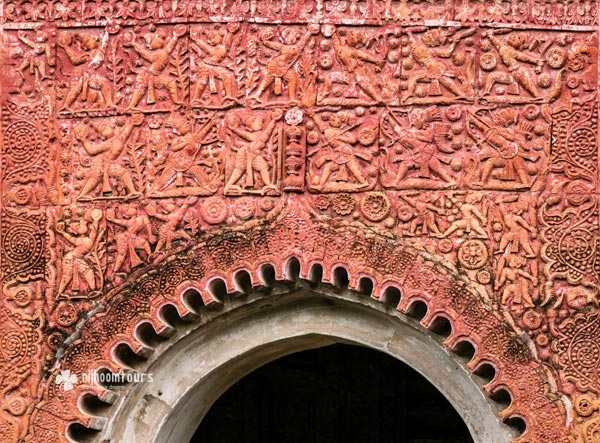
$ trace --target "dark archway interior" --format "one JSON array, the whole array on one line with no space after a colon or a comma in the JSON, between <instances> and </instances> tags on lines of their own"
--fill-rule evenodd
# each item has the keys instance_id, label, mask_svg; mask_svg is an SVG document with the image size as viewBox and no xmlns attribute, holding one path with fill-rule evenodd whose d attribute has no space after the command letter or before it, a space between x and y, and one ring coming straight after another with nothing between
<instances>
[{"instance_id":1,"label":"dark archway interior","mask_svg":"<svg viewBox=\"0 0 600 443\"><path fill-rule=\"evenodd\" d=\"M317 349L295 353L272 362L252 372L233 386L212 406L190 443L361 443L384 442L420 443L472 443L472 439L464 422L446 399L430 382L404 363L386 354L362 347L338 344Z\"/></svg>"}]
</instances>

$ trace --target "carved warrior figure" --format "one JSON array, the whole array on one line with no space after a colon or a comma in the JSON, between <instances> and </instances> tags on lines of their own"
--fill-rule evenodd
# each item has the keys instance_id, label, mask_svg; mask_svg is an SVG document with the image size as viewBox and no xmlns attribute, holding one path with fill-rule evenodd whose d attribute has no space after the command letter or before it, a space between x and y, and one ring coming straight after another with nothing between
<instances>
[{"instance_id":1,"label":"carved warrior figure","mask_svg":"<svg viewBox=\"0 0 600 443\"><path fill-rule=\"evenodd\" d=\"M135 109L147 91L147 104L154 104L156 100L155 93L155 88L161 88L166 89L173 103L177 105L182 105L178 95L177 79L171 75L167 70L171 59L171 55L175 49L179 38L185 35L187 31L185 25L177 25L174 29L171 38L167 42L167 37L153 26L150 27L150 32L144 36L147 42L146 47L137 41L135 36L130 32L124 33L124 46L131 46L149 65L142 68L137 76L133 93L127 110Z\"/></svg>"},{"instance_id":2,"label":"carved warrior figure","mask_svg":"<svg viewBox=\"0 0 600 443\"><path fill-rule=\"evenodd\" d=\"M517 84L521 86L535 99L540 98L540 92L536 85L531 72L523 63L534 65L536 74L540 74L544 61L542 58L528 54L521 50L526 44L528 39L526 34L522 33L511 33L505 43L495 36L493 31L488 31L482 36L489 39L496 48L504 65L508 68L508 73L494 72L488 75L482 94L483 95L489 95L495 83L508 84Z\"/></svg>"},{"instance_id":3,"label":"carved warrior figure","mask_svg":"<svg viewBox=\"0 0 600 443\"><path fill-rule=\"evenodd\" d=\"M347 116L344 112L332 113L328 119L328 127L313 111L308 111L307 115L311 116L323 135L324 150L310 152L308 156L315 155L314 163L317 168L323 168L318 181L312 184L313 189L334 191L349 190L357 190L368 187L369 183L359 165L358 158L368 162L372 160L372 154L355 151L353 147L357 142L357 138L351 131L362 123L347 126ZM333 172L337 172L332 181L331 176Z\"/></svg>"},{"instance_id":4,"label":"carved warrior figure","mask_svg":"<svg viewBox=\"0 0 600 443\"><path fill-rule=\"evenodd\" d=\"M166 157L158 160L157 164L162 171L151 188L149 195L153 197L199 195L208 195L216 192L221 180L220 155L211 155L201 156L202 152L211 144L217 141L214 137L209 139L208 135L216 125L215 117L211 116L198 127L194 129L186 118L174 113L165 122L167 126L172 126L175 137L167 148L169 152Z\"/></svg>"},{"instance_id":5,"label":"carved warrior figure","mask_svg":"<svg viewBox=\"0 0 600 443\"><path fill-rule=\"evenodd\" d=\"M127 119L125 126L119 130L115 129L114 121L97 124L95 128L102 141L93 143L88 140L88 128L84 125L78 125L75 129L75 136L83 145L87 153L94 158L92 162L78 199L80 201L89 201L95 198L135 198L141 195L135 188L132 178L127 169L121 165L119 160L134 127L140 125L144 119L143 115L137 114ZM127 196L119 196L114 193L110 182L110 178L118 178L122 180L128 192ZM93 197L89 194L96 189L101 183L101 197Z\"/></svg>"},{"instance_id":6,"label":"carved warrior figure","mask_svg":"<svg viewBox=\"0 0 600 443\"><path fill-rule=\"evenodd\" d=\"M97 289L95 278L96 277L93 265L89 263L89 254L95 249L99 236L99 223L102 217L102 210L93 208L90 212L91 223L84 218L77 221L73 221L68 228L70 232L66 231L63 223L56 223L55 230L65 238L74 248L65 253L62 259L62 264L61 277L58 288L58 295L64 294L68 287L75 292L80 292L82 289L80 278L84 279L89 290L94 291Z\"/></svg>"},{"instance_id":7,"label":"carved warrior figure","mask_svg":"<svg viewBox=\"0 0 600 443\"><path fill-rule=\"evenodd\" d=\"M120 232L115 235L116 255L113 271L115 273L119 271L125 262L128 257L131 269L143 263L136 250L143 250L149 257L151 253L150 245L155 243L156 241L149 218L145 213L139 214L137 208L132 205L122 205L121 210L123 218L118 218L113 210L108 210L106 219L115 224L126 228L125 231Z\"/></svg>"},{"instance_id":8,"label":"carved warrior figure","mask_svg":"<svg viewBox=\"0 0 600 443\"><path fill-rule=\"evenodd\" d=\"M263 186L258 190L262 194L277 193L278 189L271 177L273 161L270 145L270 141L277 122L282 118L283 113L280 109L276 109L271 112L271 119L265 128L263 117L254 115L245 116L243 124L247 129L240 127L242 123L239 118L232 116L227 120L228 130L247 142L237 147L231 146L232 150L236 151L233 170L226 183L224 189L225 194L238 194L245 190L255 190L257 186L255 176L255 171L258 173ZM240 179L245 178L245 183L240 186Z\"/></svg>"},{"instance_id":9,"label":"carved warrior figure","mask_svg":"<svg viewBox=\"0 0 600 443\"><path fill-rule=\"evenodd\" d=\"M319 26L312 24L308 26L308 31L301 37L296 29L290 27L283 30L281 34L282 39L282 43L274 41L274 33L272 29L268 28L262 31L259 36L261 41L265 46L280 53L273 58L266 64L266 71L258 88L250 97L252 99L258 102L262 102L264 93L273 85L273 95L282 95L284 80L287 86L288 97L289 103L296 103L299 101L297 95L300 78L295 66L303 50L309 41L312 35L316 35L319 31Z\"/></svg>"},{"instance_id":10,"label":"carved warrior figure","mask_svg":"<svg viewBox=\"0 0 600 443\"><path fill-rule=\"evenodd\" d=\"M400 194L399 197L415 209L416 215L412 221L408 232L404 230L403 235L408 236L413 236L417 235L417 229L421 226L421 234L431 234L440 238L442 234L436 222L436 214L439 215L443 214L443 210L432 204L428 195L420 197L418 195L415 199Z\"/></svg>"},{"instance_id":11,"label":"carved warrior figure","mask_svg":"<svg viewBox=\"0 0 600 443\"><path fill-rule=\"evenodd\" d=\"M494 123L476 114L469 112L467 118L468 122L467 129L468 133L481 149L479 157L483 164L480 180L472 183L472 187L485 187L495 189L515 190L528 188L531 184L529 177L530 170L524 161L536 162L540 155L532 151L526 140L527 135L516 128L512 127L516 122L516 117L509 111L500 111L493 115ZM498 177L492 174L496 169L501 169Z\"/></svg>"},{"instance_id":12,"label":"carved warrior figure","mask_svg":"<svg viewBox=\"0 0 600 443\"><path fill-rule=\"evenodd\" d=\"M173 241L180 239L189 241L193 238L180 225L184 218L188 209L198 201L198 197L190 197L185 198L184 203L179 206L172 202L160 202L164 213L158 213L152 205L147 208L149 215L164 222L159 228L158 233L158 241L154 253L158 254L162 252L163 246L167 251L171 249Z\"/></svg>"},{"instance_id":13,"label":"carved warrior figure","mask_svg":"<svg viewBox=\"0 0 600 443\"><path fill-rule=\"evenodd\" d=\"M19 30L17 34L19 40L29 48L23 57L23 62L18 68L20 74L23 76L23 72L27 70L29 74L34 76L34 84L37 85L43 80L48 78L48 71L47 66L54 66L54 61L52 57L52 51L47 34L43 31L38 29L35 32L34 40L27 39L25 31Z\"/></svg>"},{"instance_id":14,"label":"carved warrior figure","mask_svg":"<svg viewBox=\"0 0 600 443\"><path fill-rule=\"evenodd\" d=\"M381 59L376 57L364 49L362 49L366 42L366 37L363 31L347 31L343 42L338 30L332 36L334 52L336 57L345 72L334 72L330 73L326 76L323 89L319 92L318 101L321 102L327 98L331 92L334 83L338 83L348 85L352 90L356 90L357 85L366 93L369 98L378 103L383 103L383 100L379 93L374 86L377 82L368 64L374 65L375 72L380 72L385 63L385 59Z\"/></svg>"},{"instance_id":15,"label":"carved warrior figure","mask_svg":"<svg viewBox=\"0 0 600 443\"><path fill-rule=\"evenodd\" d=\"M510 197L500 201L499 208L506 231L502 236L500 241L499 248L496 254L501 254L507 252L516 253L520 252L520 248L523 248L527 258L535 258L536 256L529 239L530 235L535 236L535 229L520 215L528 208L528 202L514 202L517 197ZM504 203L506 201L513 201L513 203L508 209Z\"/></svg>"},{"instance_id":16,"label":"carved warrior figure","mask_svg":"<svg viewBox=\"0 0 600 443\"><path fill-rule=\"evenodd\" d=\"M69 89L59 110L68 110L78 101L87 104L86 108L114 107L111 82L98 72L104 61L109 35L106 30L100 39L93 35L81 32L73 34L63 31L59 35L57 40L58 44L65 52L72 65L76 67L71 76Z\"/></svg>"},{"instance_id":17,"label":"carved warrior figure","mask_svg":"<svg viewBox=\"0 0 600 443\"><path fill-rule=\"evenodd\" d=\"M459 74L458 69L453 69L441 60L452 57L460 40L474 34L475 29L468 29L458 32L450 38L439 28L425 30L422 36L420 45L409 30L409 34L412 56L419 67L408 71L408 83L404 102L414 97L418 82L429 82L429 96L442 96L440 85L447 89L455 98L467 100L473 98L473 85L468 83L473 77L473 65L471 57L464 56L465 62ZM446 46L448 39L451 43Z\"/></svg>"},{"instance_id":18,"label":"carved warrior figure","mask_svg":"<svg viewBox=\"0 0 600 443\"><path fill-rule=\"evenodd\" d=\"M218 103L223 106L234 103L240 103L236 97L237 88L235 75L230 68L221 65L226 60L228 53L231 49L233 39L240 26L238 22L232 22L227 24L223 35L217 31L211 30L206 31L206 41L200 38L198 33L191 32L192 48L197 52L199 59L196 70L198 78L191 97L192 105L201 104L203 103L202 97L208 86L211 95L218 94ZM215 80L220 80L222 84L222 91L224 94L221 98L221 92ZM211 105L210 100L206 105Z\"/></svg>"},{"instance_id":19,"label":"carved warrior figure","mask_svg":"<svg viewBox=\"0 0 600 443\"><path fill-rule=\"evenodd\" d=\"M446 148L438 142L439 133L431 129L430 123L441 121L438 108L431 107L422 111L414 112L411 119L411 127L407 130L398 125L394 128L397 133L397 143L394 148L394 155L391 162L399 164L392 186L404 188L423 187L437 187L432 180L432 175L445 183L440 187L449 188L455 187L456 183L444 165L452 164L452 158L446 154L450 154L455 151ZM410 170L417 170L416 177L406 178Z\"/></svg>"}]
</instances>

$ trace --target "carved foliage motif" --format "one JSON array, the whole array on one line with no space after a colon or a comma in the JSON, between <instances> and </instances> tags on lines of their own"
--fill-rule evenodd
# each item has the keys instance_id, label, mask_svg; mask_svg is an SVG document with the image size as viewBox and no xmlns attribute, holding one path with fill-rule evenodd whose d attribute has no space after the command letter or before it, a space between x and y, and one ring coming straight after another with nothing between
<instances>
[{"instance_id":1,"label":"carved foliage motif","mask_svg":"<svg viewBox=\"0 0 600 443\"><path fill-rule=\"evenodd\" d=\"M132 330L143 316L162 326L155 310L162 302L176 303L184 315L192 315L178 300L181 285L203 285L217 273L233 289L233 271L246 267L256 287L260 263L274 263L280 280L284 261L294 254L306 273L313 262L323 265L325 283L339 262L348 267L351 288L359 288L359 275L371 277L376 300L393 280L403 291L398 309L408 311L413 300L424 300L429 306L424 325L441 313L450 317L453 329L448 347L465 338L474 341L478 352L470 367L491 361L498 375L486 389L509 388L512 402L501 418L524 417L528 431L518 442L593 443L600 428L597 319L600 288L597 117L597 2L507 1L318 0L302 1L234 0L162 2L130 1L12 0L3 2L0 188L0 375L0 398L0 441L66 441L66 425L74 420L92 429L102 424L79 411L77 395L87 388L101 397L109 394L94 386L80 386L70 393L61 388L55 356L64 355L61 365L78 375L104 366L118 373L122 368L108 355L118 335L139 349ZM219 303L202 292L204 305ZM64 340L77 329L81 340ZM82 330L76 327L84 317L90 320ZM98 306L106 307L106 316L97 315Z\"/></svg>"}]
</instances>

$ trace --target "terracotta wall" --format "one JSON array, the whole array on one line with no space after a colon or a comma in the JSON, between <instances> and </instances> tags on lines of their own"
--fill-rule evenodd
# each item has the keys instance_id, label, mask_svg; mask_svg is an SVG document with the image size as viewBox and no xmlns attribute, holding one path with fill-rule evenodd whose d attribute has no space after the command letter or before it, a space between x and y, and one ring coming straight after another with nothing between
<instances>
[{"instance_id":1,"label":"terracotta wall","mask_svg":"<svg viewBox=\"0 0 600 443\"><path fill-rule=\"evenodd\" d=\"M65 390L70 378L102 366L121 371L111 354L119 341L143 353L132 332L141 321L151 322L159 333L170 329L156 315L165 303L175 304L184 318L193 314L180 295L194 287L205 304L217 308L221 301L208 290L213 277L222 278L228 291L239 293L234 276L243 269L254 285L261 285L260 264L270 263L281 280L289 257L297 257L307 278L311 264L321 264L325 283L332 280L337 265L347 269L350 289L364 289L368 278L376 300L392 285L401 290L400 311L418 298L430 307L424 323L443 313L454 326L448 347L468 338L478 349L471 369L487 362L498 374L489 390L508 389L514 401L502 418L519 417L528 425L523 443L594 442L600 430L600 323L597 300L600 286L597 131L598 4L591 0L558 1L234 0L133 1L5 0L2 8L0 280L0 442L64 442L68 426L77 422L94 429L103 423L79 410L77 397L87 392L106 400L111 395L98 386L79 383Z\"/></svg>"}]
</instances>

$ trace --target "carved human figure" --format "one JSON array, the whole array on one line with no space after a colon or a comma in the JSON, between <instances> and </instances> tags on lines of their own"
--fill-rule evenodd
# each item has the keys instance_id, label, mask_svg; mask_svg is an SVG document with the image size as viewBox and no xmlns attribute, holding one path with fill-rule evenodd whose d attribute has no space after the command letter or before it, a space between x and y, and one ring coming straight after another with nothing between
<instances>
[{"instance_id":1,"label":"carved human figure","mask_svg":"<svg viewBox=\"0 0 600 443\"><path fill-rule=\"evenodd\" d=\"M27 70L29 74L34 76L35 85L47 78L47 66L54 66L54 61L52 57L52 50L46 32L39 29L35 31L34 40L29 39L24 31L20 30L17 33L18 39L29 48L23 57L23 63L17 68L21 74Z\"/></svg>"},{"instance_id":2,"label":"carved human figure","mask_svg":"<svg viewBox=\"0 0 600 443\"><path fill-rule=\"evenodd\" d=\"M274 41L274 33L272 29L268 28L262 31L259 36L261 41L265 46L280 53L269 60L266 66L266 71L258 88L252 95L251 98L259 102L263 101L262 95L273 85L273 93L276 95L282 95L284 80L287 85L288 98L289 102L294 103L298 102L297 92L300 78L295 66L303 50L312 36L319 32L319 25L309 25L308 30L302 37L296 29L289 27L284 29L281 33L282 43Z\"/></svg>"},{"instance_id":3,"label":"carved human figure","mask_svg":"<svg viewBox=\"0 0 600 443\"><path fill-rule=\"evenodd\" d=\"M157 30L152 26L149 33L145 37L147 41L146 47L138 42L133 34L129 32L124 34L124 46L132 46L140 56L150 64L144 67L137 76L134 88L128 110L134 110L147 91L147 104L155 104L155 88L161 88L166 89L173 103L177 105L184 104L179 100L178 92L177 79L168 72L167 68L171 59L171 55L175 49L178 41L186 32L186 27L183 25L177 25L174 29L172 35L167 42L167 37L161 32Z\"/></svg>"},{"instance_id":4,"label":"carved human figure","mask_svg":"<svg viewBox=\"0 0 600 443\"><path fill-rule=\"evenodd\" d=\"M239 193L244 188L254 189L256 185L254 173L258 172L262 181L261 193L277 192L277 187L272 181L271 177L270 154L268 150L268 144L277 122L282 118L283 114L279 108L271 112L271 119L265 128L263 117L251 115L245 119L244 125L247 129L240 128L240 121L236 118L228 118L227 125L229 130L247 142L238 147L235 156L233 171L227 180L224 189L224 193ZM239 183L242 178L245 178L245 182L241 187Z\"/></svg>"},{"instance_id":5,"label":"carved human figure","mask_svg":"<svg viewBox=\"0 0 600 443\"><path fill-rule=\"evenodd\" d=\"M504 42L494 35L494 31L491 30L484 33L483 37L487 37L493 44L496 48L500 56L502 63L508 68L508 72L504 72L496 71L489 74L483 89L482 95L489 95L494 84L498 83L507 85L516 83L525 89L534 98L540 98L540 92L535 83L531 70L524 63L535 66L535 73L540 74L544 61L541 57L528 54L521 49L528 43L528 36L524 33L514 32L509 35L508 39Z\"/></svg>"},{"instance_id":6,"label":"carved human figure","mask_svg":"<svg viewBox=\"0 0 600 443\"><path fill-rule=\"evenodd\" d=\"M213 116L205 122L198 128L193 131L189 121L180 115L174 114L168 118L166 123L172 127L176 137L170 144L168 155L159 161L162 167L162 171L149 191L151 196L158 196L170 183L174 182L176 188L180 188L182 196L189 192L196 192L201 195L203 190L191 188L203 187L209 193L216 192L214 180L208 180L209 176L213 179L215 174L219 174L219 157L214 157L210 159L198 159L200 152L204 146L206 136L210 133L216 123ZM184 183L186 177L190 177L195 181L195 186L189 186Z\"/></svg>"},{"instance_id":7,"label":"carved human figure","mask_svg":"<svg viewBox=\"0 0 600 443\"><path fill-rule=\"evenodd\" d=\"M68 228L70 232L66 231L62 223L55 223L55 230L74 247L63 255L62 262L62 266L61 277L58 288L58 295L63 294L67 289L69 285L74 292L78 292L82 289L80 278L84 279L88 288L93 292L96 288L95 273L93 267L88 261L88 256L94 249L98 238L99 228L99 224L102 214L100 210L92 210L91 223L83 218L77 221L73 221Z\"/></svg>"},{"instance_id":8,"label":"carved human figure","mask_svg":"<svg viewBox=\"0 0 600 443\"><path fill-rule=\"evenodd\" d=\"M179 239L183 239L189 242L193 238L180 225L189 207L193 205L198 201L197 197L188 196L180 206L172 202L161 203L165 213L152 212L150 215L165 222L159 227L158 234L158 241L156 245L154 253L157 254L164 248L169 251L172 246L172 242Z\"/></svg>"},{"instance_id":9,"label":"carved human figure","mask_svg":"<svg viewBox=\"0 0 600 443\"><path fill-rule=\"evenodd\" d=\"M527 263L523 257L516 255L511 255L508 259L508 265L503 268L498 279L495 284L495 290L499 289L506 283L502 293L501 303L505 306L510 306L523 304L527 308L534 307L527 280L531 281L535 287L538 283L537 278L521 268Z\"/></svg>"},{"instance_id":10,"label":"carved human figure","mask_svg":"<svg viewBox=\"0 0 600 443\"><path fill-rule=\"evenodd\" d=\"M426 195L425 196L412 199L402 195L398 196L410 205L415 208L416 214L415 218L412 221L408 232L404 230L403 234L406 236L413 236L417 235L417 229L421 226L421 233L425 235L432 233L436 236L441 236L442 234L436 222L436 214L440 215L443 214L443 210L434 205L430 201L430 197Z\"/></svg>"},{"instance_id":11,"label":"carved human figure","mask_svg":"<svg viewBox=\"0 0 600 443\"><path fill-rule=\"evenodd\" d=\"M502 219L505 227L505 231L501 238L498 251L495 254L502 254L509 248L510 252L515 253L519 252L521 246L526 254L526 258L535 258L536 256L529 239L530 235L535 236L535 230L521 215L528 205L528 202L517 202L508 207L501 203L499 209L502 215Z\"/></svg>"},{"instance_id":12,"label":"carved human figure","mask_svg":"<svg viewBox=\"0 0 600 443\"><path fill-rule=\"evenodd\" d=\"M95 35L83 32L72 34L63 30L59 35L57 40L58 44L65 52L72 65L77 67L71 75L69 89L59 110L69 109L76 101L85 102L91 107L113 107L112 87L110 81L98 72L104 61L109 36L107 30L99 40Z\"/></svg>"},{"instance_id":13,"label":"carved human figure","mask_svg":"<svg viewBox=\"0 0 600 443\"><path fill-rule=\"evenodd\" d=\"M135 205L121 205L121 218L117 217L114 210L107 212L106 219L109 221L125 228L125 231L118 232L115 236L116 254L113 272L115 273L119 271L128 257L131 269L143 263L136 250L143 250L148 256L152 253L150 245L156 242L151 223L149 217L144 213L139 213Z\"/></svg>"},{"instance_id":14,"label":"carved human figure","mask_svg":"<svg viewBox=\"0 0 600 443\"><path fill-rule=\"evenodd\" d=\"M482 168L480 181L472 182L472 187L482 187L488 185L495 186L490 183L492 172L497 169L502 170L497 180L504 189L522 189L531 185L525 160L535 161L540 157L537 153L531 152L525 141L525 135L512 126L516 122L510 117L503 117L501 113L497 114L496 124L487 121L482 117L469 112L467 130L468 134L482 147L480 158L484 164ZM472 129L477 128L483 136L478 136Z\"/></svg>"},{"instance_id":15,"label":"carved human figure","mask_svg":"<svg viewBox=\"0 0 600 443\"><path fill-rule=\"evenodd\" d=\"M460 218L451 223L451 224L442 235L442 237L447 237L460 229L464 231L468 235L472 230L477 234L476 238L487 239L488 235L481 225L487 223L487 219L479 209L477 205L482 199L481 195L470 193L465 196L465 201L459 204Z\"/></svg>"},{"instance_id":16,"label":"carved human figure","mask_svg":"<svg viewBox=\"0 0 600 443\"><path fill-rule=\"evenodd\" d=\"M316 189L321 190L328 184L332 173L336 172L334 183L327 186L334 191L337 183L351 183L348 171L355 180L353 188L360 189L369 186L369 182L361 170L358 158L369 162L373 159L371 154L357 151L352 147L357 143L357 138L351 131L361 124L360 123L348 126L346 122L346 115L342 112L329 115L327 126L312 110L306 113L311 117L323 135L323 146L318 152L314 151L308 155L316 154L314 162L317 168L323 168L318 182L311 186Z\"/></svg>"},{"instance_id":17,"label":"carved human figure","mask_svg":"<svg viewBox=\"0 0 600 443\"><path fill-rule=\"evenodd\" d=\"M140 193L136 190L129 171L120 164L119 160L134 127L140 125L144 119L143 115L137 114L130 117L122 129L116 131L114 121L96 124L96 130L101 138L101 142L92 142L88 140L88 128L84 125L78 125L75 129L75 136L83 145L87 153L94 158L92 162L78 198L79 202L92 200L90 193L96 189L98 185L102 183L102 196L112 198L118 197L113 193L109 178L117 178L123 181L128 193L126 197L131 198L139 197Z\"/></svg>"},{"instance_id":18,"label":"carved human figure","mask_svg":"<svg viewBox=\"0 0 600 443\"><path fill-rule=\"evenodd\" d=\"M447 188L455 187L456 182L443 165L451 164L452 158L442 153L451 153L438 144L435 132L430 129L430 122L442 120L436 107L432 107L413 113L409 130L404 129L400 126L396 126L397 136L397 143L394 148L394 156L391 162L399 164L397 172L392 185L397 188L406 177L410 170L417 170L417 177L421 179L431 179L433 174L446 183Z\"/></svg>"},{"instance_id":19,"label":"carved human figure","mask_svg":"<svg viewBox=\"0 0 600 443\"><path fill-rule=\"evenodd\" d=\"M422 43L418 43L410 30L408 33L410 39L412 54L415 61L420 67L409 71L409 75L407 89L404 99L408 99L414 96L418 82L425 81L431 83L430 90L435 91L439 91L439 85L443 86L454 95L456 99L468 99L466 88L471 86L467 85L459 85L456 81L457 73L452 70L448 65L440 60L452 57L457 45L461 39L473 34L474 29L467 29L455 34L450 40L450 44L444 48L448 40L446 35L440 28L434 28L426 30L421 38ZM472 66L465 66L465 69L472 69Z\"/></svg>"},{"instance_id":20,"label":"carved human figure","mask_svg":"<svg viewBox=\"0 0 600 443\"><path fill-rule=\"evenodd\" d=\"M325 79L323 88L319 93L318 100L321 101L328 97L332 89L334 83L338 83L349 85L354 91L357 84L373 101L383 104L383 100L375 86L377 82L374 75L368 64L374 65L375 72L380 72L385 63L385 59L381 59L362 49L365 44L366 37L363 31L347 31L343 42L337 30L332 37L333 46L336 56L344 71L342 72L337 71L329 73Z\"/></svg>"},{"instance_id":21,"label":"carved human figure","mask_svg":"<svg viewBox=\"0 0 600 443\"><path fill-rule=\"evenodd\" d=\"M191 33L192 47L198 55L199 59L196 64L197 80L191 98L193 104L200 103L203 94L208 86L210 94L221 94L215 79L221 80L224 94L222 101L223 104L237 102L236 93L237 86L235 76L232 70L222 64L227 57L230 50L235 33L239 30L240 25L236 22L227 23L224 33L213 30L206 31L206 40L202 39L199 33Z\"/></svg>"}]
</instances>

